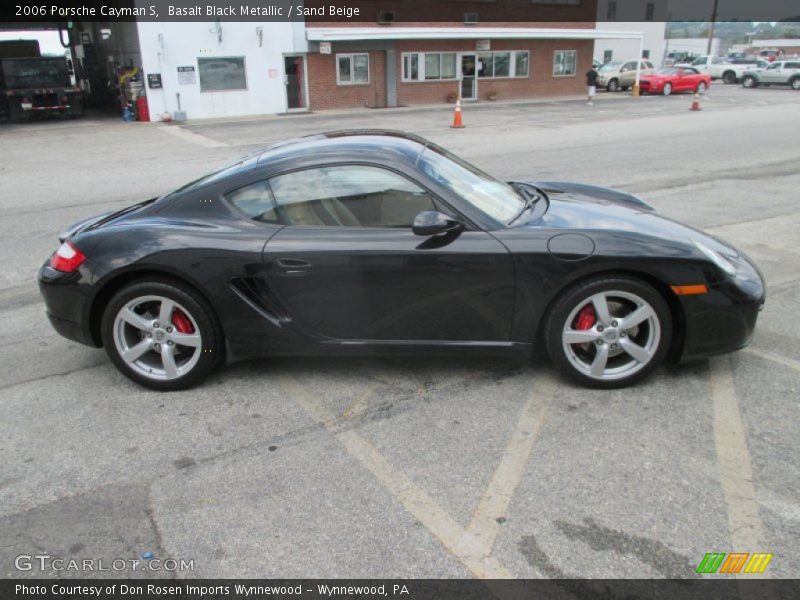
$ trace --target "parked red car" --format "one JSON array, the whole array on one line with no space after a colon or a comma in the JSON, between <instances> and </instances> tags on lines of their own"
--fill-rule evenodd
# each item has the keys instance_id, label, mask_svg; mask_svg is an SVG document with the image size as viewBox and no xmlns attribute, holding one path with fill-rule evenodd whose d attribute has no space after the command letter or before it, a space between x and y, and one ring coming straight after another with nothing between
<instances>
[{"instance_id":1,"label":"parked red car","mask_svg":"<svg viewBox=\"0 0 800 600\"><path fill-rule=\"evenodd\" d=\"M711 78L709 74L700 72L696 69L691 67L667 67L658 70L655 74L642 75L640 79L640 92L645 93L668 95L679 92L693 92L704 93L711 84Z\"/></svg>"}]
</instances>

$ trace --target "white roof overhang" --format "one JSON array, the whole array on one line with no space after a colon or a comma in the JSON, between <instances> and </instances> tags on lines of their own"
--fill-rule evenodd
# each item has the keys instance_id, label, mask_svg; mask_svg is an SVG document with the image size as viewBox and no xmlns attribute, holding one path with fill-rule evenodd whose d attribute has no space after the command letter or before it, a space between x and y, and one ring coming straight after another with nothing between
<instances>
[{"instance_id":1,"label":"white roof overhang","mask_svg":"<svg viewBox=\"0 0 800 600\"><path fill-rule=\"evenodd\" d=\"M332 27L306 27L306 37L308 41L317 42L357 41L372 40L428 40L433 39L444 40L505 39L569 39L582 40L615 39L641 40L644 36L643 32L620 31L610 31L589 29L486 27Z\"/></svg>"}]
</instances>

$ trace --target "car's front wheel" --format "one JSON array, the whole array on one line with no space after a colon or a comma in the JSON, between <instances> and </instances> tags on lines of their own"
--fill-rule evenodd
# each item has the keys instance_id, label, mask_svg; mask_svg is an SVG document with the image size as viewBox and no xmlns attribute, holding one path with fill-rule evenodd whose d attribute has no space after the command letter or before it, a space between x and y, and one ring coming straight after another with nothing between
<instances>
[{"instance_id":1,"label":"car's front wheel","mask_svg":"<svg viewBox=\"0 0 800 600\"><path fill-rule=\"evenodd\" d=\"M556 302L545 323L545 336L548 352L555 365L563 372L578 382L591 387L606 388L623 387L641 379L654 369L666 356L672 337L672 322L669 308L660 293L647 283L635 278L610 276L593 278L567 290Z\"/></svg>"},{"instance_id":2,"label":"car's front wheel","mask_svg":"<svg viewBox=\"0 0 800 600\"><path fill-rule=\"evenodd\" d=\"M745 88L752 88L756 87L757 83L756 79L752 76L745 76L742 81L742 86Z\"/></svg>"},{"instance_id":3,"label":"car's front wheel","mask_svg":"<svg viewBox=\"0 0 800 600\"><path fill-rule=\"evenodd\" d=\"M611 79L607 84L606 88L608 92L615 92L619 90L620 89L619 82L617 79Z\"/></svg>"},{"instance_id":4,"label":"car's front wheel","mask_svg":"<svg viewBox=\"0 0 800 600\"><path fill-rule=\"evenodd\" d=\"M142 280L126 285L114 295L105 309L101 329L104 346L113 363L127 377L144 386L161 391L185 389L198 384L218 365L222 357L222 336L212 309L197 293L187 286L168 280Z\"/></svg>"},{"instance_id":5,"label":"car's front wheel","mask_svg":"<svg viewBox=\"0 0 800 600\"><path fill-rule=\"evenodd\" d=\"M706 85L705 82L700 82L697 87L696 92L701 95L705 93L706 89Z\"/></svg>"}]
</instances>

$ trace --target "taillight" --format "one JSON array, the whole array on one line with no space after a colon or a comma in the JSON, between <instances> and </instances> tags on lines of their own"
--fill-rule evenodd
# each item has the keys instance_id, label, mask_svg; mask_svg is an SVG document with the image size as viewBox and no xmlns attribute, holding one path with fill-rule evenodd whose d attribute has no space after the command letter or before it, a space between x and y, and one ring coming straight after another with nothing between
<instances>
[{"instance_id":1,"label":"taillight","mask_svg":"<svg viewBox=\"0 0 800 600\"><path fill-rule=\"evenodd\" d=\"M63 95L61 98L61 103L64 104L68 104L69 100L68 96L67 95Z\"/></svg>"},{"instance_id":2,"label":"taillight","mask_svg":"<svg viewBox=\"0 0 800 600\"><path fill-rule=\"evenodd\" d=\"M86 259L85 255L70 242L66 240L52 256L50 262L50 266L54 269L63 272L70 273L75 271Z\"/></svg>"}]
</instances>

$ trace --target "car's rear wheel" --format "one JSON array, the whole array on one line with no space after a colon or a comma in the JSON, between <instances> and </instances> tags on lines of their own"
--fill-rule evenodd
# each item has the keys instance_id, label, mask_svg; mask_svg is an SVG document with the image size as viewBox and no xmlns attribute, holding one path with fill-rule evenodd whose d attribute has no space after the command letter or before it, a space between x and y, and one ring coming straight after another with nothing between
<instances>
[{"instance_id":1,"label":"car's rear wheel","mask_svg":"<svg viewBox=\"0 0 800 600\"><path fill-rule=\"evenodd\" d=\"M611 79L607 84L606 89L610 92L614 92L619 90L619 81L616 79Z\"/></svg>"},{"instance_id":2,"label":"car's rear wheel","mask_svg":"<svg viewBox=\"0 0 800 600\"><path fill-rule=\"evenodd\" d=\"M705 82L700 82L697 87L696 92L699 94L704 94L706 90L706 86Z\"/></svg>"},{"instance_id":3,"label":"car's rear wheel","mask_svg":"<svg viewBox=\"0 0 800 600\"><path fill-rule=\"evenodd\" d=\"M104 346L113 363L124 375L143 386L162 391L185 389L198 384L218 365L222 356L222 335L213 311L201 297L190 288L176 282L164 280L142 280L126 285L111 300L105 310L101 327Z\"/></svg>"},{"instance_id":4,"label":"car's rear wheel","mask_svg":"<svg viewBox=\"0 0 800 600\"><path fill-rule=\"evenodd\" d=\"M797 77L791 81L791 87L795 90L800 90L800 77Z\"/></svg>"},{"instance_id":5,"label":"car's rear wheel","mask_svg":"<svg viewBox=\"0 0 800 600\"><path fill-rule=\"evenodd\" d=\"M757 83L755 78L752 76L745 76L742 81L742 86L745 88L752 88L756 87Z\"/></svg>"},{"instance_id":6,"label":"car's rear wheel","mask_svg":"<svg viewBox=\"0 0 800 600\"><path fill-rule=\"evenodd\" d=\"M724 83L727 84L735 84L737 80L737 78L735 72L731 71L727 71L723 74L722 78Z\"/></svg>"},{"instance_id":7,"label":"car's rear wheel","mask_svg":"<svg viewBox=\"0 0 800 600\"><path fill-rule=\"evenodd\" d=\"M546 346L553 362L565 374L584 385L601 388L623 387L641 379L653 370L666 356L672 337L672 322L669 309L663 297L653 287L638 279L614 276L593 278L567 290L558 300L549 314L545 327Z\"/></svg>"},{"instance_id":8,"label":"car's rear wheel","mask_svg":"<svg viewBox=\"0 0 800 600\"><path fill-rule=\"evenodd\" d=\"M670 83L665 83L662 89L662 93L664 96L668 96L671 94L672 90L672 84Z\"/></svg>"}]
</instances>

